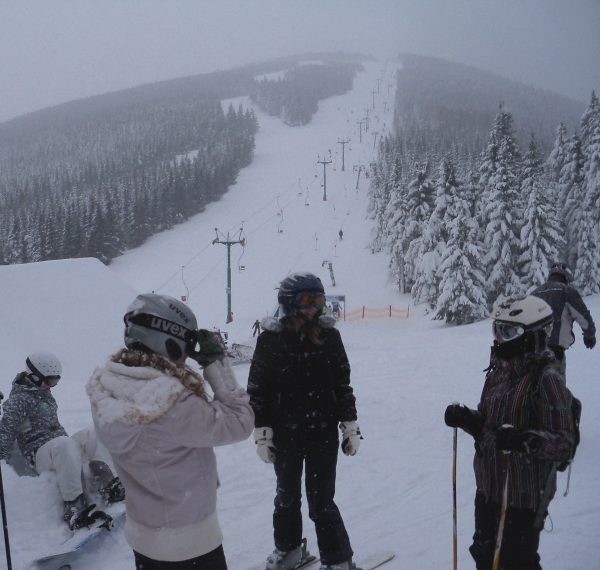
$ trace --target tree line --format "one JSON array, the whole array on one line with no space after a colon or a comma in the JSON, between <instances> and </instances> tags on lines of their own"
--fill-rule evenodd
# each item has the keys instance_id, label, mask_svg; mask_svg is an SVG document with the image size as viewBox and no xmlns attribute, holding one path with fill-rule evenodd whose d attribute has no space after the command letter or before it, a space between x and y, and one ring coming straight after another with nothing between
<instances>
[{"instance_id":1,"label":"tree line","mask_svg":"<svg viewBox=\"0 0 600 570\"><path fill-rule=\"evenodd\" d=\"M308 124L318 109L319 100L336 95L343 94L351 89L354 76L358 70L363 67L359 64L339 62L335 63L318 63L299 65L293 67L280 77L272 80L266 77L256 80L250 97L262 110L271 115L279 117L288 125L295 126Z\"/></svg>"},{"instance_id":2,"label":"tree line","mask_svg":"<svg viewBox=\"0 0 600 570\"><path fill-rule=\"evenodd\" d=\"M472 137L463 147L455 143L443 153L438 141L424 137L410 138L414 131L403 132L400 120L395 136L390 136L380 144L378 159L374 166L370 192L370 212L375 221L373 250L386 251L390 258L390 274L402 292L410 292L415 303L425 303L434 318L457 324L472 322L486 317L493 303L500 297L525 293L545 281L551 262L565 261L574 273L575 283L584 294L600 292L600 253L597 248L600 231L600 107L597 95L593 93L577 129L570 134L562 122L557 129L553 147L547 156L542 153L534 134L530 135L525 153L521 152L515 133L513 115L501 105L494 119L485 148L475 157L472 152Z\"/></svg>"},{"instance_id":3,"label":"tree line","mask_svg":"<svg viewBox=\"0 0 600 570\"><path fill-rule=\"evenodd\" d=\"M240 169L252 162L254 139L258 126L254 112L240 108L223 110L219 100L210 97L178 103L122 107L98 120L94 116L40 132L12 148L6 145L0 159L0 262L20 263L54 259L94 256L106 263L127 249L137 246L154 233L171 227L203 209L207 204L219 198L235 180Z\"/></svg>"}]
</instances>

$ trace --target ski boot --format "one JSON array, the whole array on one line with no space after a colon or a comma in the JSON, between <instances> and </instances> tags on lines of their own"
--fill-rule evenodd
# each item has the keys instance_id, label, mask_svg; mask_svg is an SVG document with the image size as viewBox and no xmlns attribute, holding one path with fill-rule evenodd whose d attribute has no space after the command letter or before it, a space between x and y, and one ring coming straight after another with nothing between
<instances>
[{"instance_id":1,"label":"ski boot","mask_svg":"<svg viewBox=\"0 0 600 570\"><path fill-rule=\"evenodd\" d=\"M99 489L99 493L103 500L107 503L113 503L123 501L125 500L125 490L119 478L115 476L106 486Z\"/></svg>"},{"instance_id":2,"label":"ski boot","mask_svg":"<svg viewBox=\"0 0 600 570\"><path fill-rule=\"evenodd\" d=\"M125 498L125 490L119 478L115 477L110 467L104 461L96 460L89 461L89 468L96 482L99 494L105 504L108 504L123 501Z\"/></svg>"},{"instance_id":3,"label":"ski boot","mask_svg":"<svg viewBox=\"0 0 600 570\"><path fill-rule=\"evenodd\" d=\"M311 556L307 550L307 543L306 539L302 539L302 544L290 551L283 551L276 548L267 558L265 570L293 570L299 567L304 563L306 563Z\"/></svg>"},{"instance_id":4,"label":"ski boot","mask_svg":"<svg viewBox=\"0 0 600 570\"><path fill-rule=\"evenodd\" d=\"M71 521L75 519L82 512L86 509L87 502L83 493L71 501L64 501L63 520L71 527Z\"/></svg>"},{"instance_id":5,"label":"ski boot","mask_svg":"<svg viewBox=\"0 0 600 570\"><path fill-rule=\"evenodd\" d=\"M112 518L102 511L96 510L96 504L88 505L83 493L71 501L65 501L63 517L64 520L72 531L81 528L94 526L103 527L109 530L112 528Z\"/></svg>"}]
</instances>

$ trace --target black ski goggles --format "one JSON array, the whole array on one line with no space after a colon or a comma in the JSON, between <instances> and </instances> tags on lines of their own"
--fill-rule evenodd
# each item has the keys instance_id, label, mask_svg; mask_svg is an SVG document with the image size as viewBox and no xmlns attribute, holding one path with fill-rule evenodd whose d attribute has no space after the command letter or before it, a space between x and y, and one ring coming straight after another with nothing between
<instances>
[{"instance_id":1,"label":"black ski goggles","mask_svg":"<svg viewBox=\"0 0 600 570\"><path fill-rule=\"evenodd\" d=\"M294 302L295 306L299 309L303 309L314 308L318 310L322 310L325 305L325 297L323 293L315 292L301 292L295 295Z\"/></svg>"},{"instance_id":2,"label":"black ski goggles","mask_svg":"<svg viewBox=\"0 0 600 570\"><path fill-rule=\"evenodd\" d=\"M493 332L495 339L499 342L508 342L517 338L521 336L525 333L525 329L522 325L518 324L504 322L494 321L493 324Z\"/></svg>"},{"instance_id":3,"label":"black ski goggles","mask_svg":"<svg viewBox=\"0 0 600 570\"><path fill-rule=\"evenodd\" d=\"M58 375L44 376L38 373L30 372L27 376L33 384L39 387L43 384L47 385L49 387L55 387L58 383L62 376Z\"/></svg>"},{"instance_id":4,"label":"black ski goggles","mask_svg":"<svg viewBox=\"0 0 600 570\"><path fill-rule=\"evenodd\" d=\"M526 327L520 324L498 321L493 321L493 333L496 341L500 343L507 342L514 340L526 333ZM547 337L550 337L554 325L550 323L540 328L545 332Z\"/></svg>"},{"instance_id":5,"label":"black ski goggles","mask_svg":"<svg viewBox=\"0 0 600 570\"><path fill-rule=\"evenodd\" d=\"M61 378L61 376L57 375L53 375L51 376L46 376L42 378L43 383L44 383L50 387L54 387L57 385Z\"/></svg>"}]
</instances>

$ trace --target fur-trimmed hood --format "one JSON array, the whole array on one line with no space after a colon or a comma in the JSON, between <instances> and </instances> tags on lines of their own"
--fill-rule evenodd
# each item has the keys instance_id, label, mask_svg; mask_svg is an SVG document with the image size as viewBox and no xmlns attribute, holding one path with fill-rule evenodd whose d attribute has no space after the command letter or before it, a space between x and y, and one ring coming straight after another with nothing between
<instances>
[{"instance_id":1,"label":"fur-trimmed hood","mask_svg":"<svg viewBox=\"0 0 600 570\"><path fill-rule=\"evenodd\" d=\"M130 366L108 360L104 367L95 369L87 385L87 391L97 421L102 424L109 424L119 420L129 424L145 424L155 420L167 412L184 392L189 392L182 384L180 380L160 370L147 366L140 367Z\"/></svg>"}]
</instances>

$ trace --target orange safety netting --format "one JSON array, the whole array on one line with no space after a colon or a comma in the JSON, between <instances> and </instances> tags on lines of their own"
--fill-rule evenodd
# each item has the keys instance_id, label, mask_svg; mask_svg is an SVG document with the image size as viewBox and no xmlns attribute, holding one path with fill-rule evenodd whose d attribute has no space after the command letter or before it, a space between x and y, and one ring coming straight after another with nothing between
<instances>
[{"instance_id":1,"label":"orange safety netting","mask_svg":"<svg viewBox=\"0 0 600 570\"><path fill-rule=\"evenodd\" d=\"M364 306L358 309L345 313L345 320L354 320L374 318L388 318L405 319L409 318L409 306L405 309L399 309L390 305L388 307L382 308L368 308Z\"/></svg>"}]
</instances>

